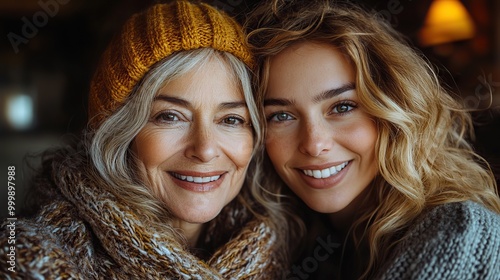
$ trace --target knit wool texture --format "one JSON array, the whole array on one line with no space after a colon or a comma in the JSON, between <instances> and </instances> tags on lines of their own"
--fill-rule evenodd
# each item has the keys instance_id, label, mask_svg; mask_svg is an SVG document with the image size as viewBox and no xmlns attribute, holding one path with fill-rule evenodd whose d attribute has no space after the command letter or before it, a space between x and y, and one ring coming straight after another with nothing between
<instances>
[{"instance_id":1,"label":"knit wool texture","mask_svg":"<svg viewBox=\"0 0 500 280\"><path fill-rule=\"evenodd\" d=\"M270 222L266 217L251 217L245 207L237 201L226 206L214 220L208 223L207 234L201 237L205 243L215 244L213 253L204 260L192 254L170 233L157 230L139 216L137 212L130 208L109 192L91 180L85 168L74 162L79 160L74 158L68 159L64 157L53 159L52 178L46 178L45 184L36 186L45 193L50 193L51 202L45 205L33 219L17 219L16 224L16 245L8 244L9 231L3 223L0 233L0 279L204 279L280 279L285 265L282 260L277 260L276 232L270 226ZM10 246L15 246L16 259L14 271L8 271L7 259ZM227 237L215 242L222 235Z\"/></svg>"},{"instance_id":2,"label":"knit wool texture","mask_svg":"<svg viewBox=\"0 0 500 280\"><path fill-rule=\"evenodd\" d=\"M134 15L126 22L121 31L112 41L103 54L102 58L91 82L88 106L89 127L96 128L120 107L136 86L154 64L176 52L205 48L210 48L232 54L241 60L248 66L252 66L252 57L246 45L241 27L235 20L224 13L204 3L195 4L185 1L178 1L167 4L157 4L142 12Z\"/></svg>"},{"instance_id":3,"label":"knit wool texture","mask_svg":"<svg viewBox=\"0 0 500 280\"><path fill-rule=\"evenodd\" d=\"M500 215L490 211L480 204L470 201L451 203L438 206L423 215L408 231L401 242L395 249L392 257L385 261L375 279L401 279L424 280L430 279L491 280L500 280Z\"/></svg>"}]
</instances>

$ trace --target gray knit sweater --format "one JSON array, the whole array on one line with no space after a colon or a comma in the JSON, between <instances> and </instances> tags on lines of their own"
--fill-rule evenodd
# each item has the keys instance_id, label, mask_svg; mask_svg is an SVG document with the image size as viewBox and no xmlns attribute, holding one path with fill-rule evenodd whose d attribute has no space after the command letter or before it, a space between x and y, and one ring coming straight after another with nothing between
<instances>
[{"instance_id":1,"label":"gray knit sweater","mask_svg":"<svg viewBox=\"0 0 500 280\"><path fill-rule=\"evenodd\" d=\"M403 241L399 244L391 258L387 260L386 264L377 279L451 279L455 280L500 279L500 215L492 212L477 203L468 201L459 203L451 203L434 208L419 219L409 230L405 236Z\"/></svg>"}]
</instances>

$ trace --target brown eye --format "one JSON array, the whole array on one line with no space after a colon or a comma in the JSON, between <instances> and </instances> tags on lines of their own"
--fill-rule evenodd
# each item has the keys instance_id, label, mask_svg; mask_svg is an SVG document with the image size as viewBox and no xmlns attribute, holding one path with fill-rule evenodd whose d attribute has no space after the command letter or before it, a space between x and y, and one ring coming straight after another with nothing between
<instances>
[{"instance_id":1,"label":"brown eye","mask_svg":"<svg viewBox=\"0 0 500 280\"><path fill-rule=\"evenodd\" d=\"M158 123L170 123L174 122L179 121L179 117L175 114L170 112L163 112L155 116L154 121Z\"/></svg>"},{"instance_id":2,"label":"brown eye","mask_svg":"<svg viewBox=\"0 0 500 280\"><path fill-rule=\"evenodd\" d=\"M246 122L241 118L233 116L230 116L225 118L222 121L223 124L231 126L237 126L242 125Z\"/></svg>"},{"instance_id":3,"label":"brown eye","mask_svg":"<svg viewBox=\"0 0 500 280\"><path fill-rule=\"evenodd\" d=\"M332 112L334 114L343 114L347 113L356 108L356 104L346 103L348 102L345 102L334 105Z\"/></svg>"}]
</instances>

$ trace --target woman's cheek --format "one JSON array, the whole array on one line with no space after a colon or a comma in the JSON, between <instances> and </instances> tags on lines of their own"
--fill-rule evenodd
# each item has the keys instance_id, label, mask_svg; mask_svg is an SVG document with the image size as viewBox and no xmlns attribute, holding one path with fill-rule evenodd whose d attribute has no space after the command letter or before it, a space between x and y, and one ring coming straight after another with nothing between
<instances>
[{"instance_id":1,"label":"woman's cheek","mask_svg":"<svg viewBox=\"0 0 500 280\"><path fill-rule=\"evenodd\" d=\"M221 144L226 153L231 159L238 168L246 168L250 161L252 156L253 150L253 135L251 131L245 132L235 135L226 135L221 137Z\"/></svg>"},{"instance_id":2,"label":"woman's cheek","mask_svg":"<svg viewBox=\"0 0 500 280\"><path fill-rule=\"evenodd\" d=\"M284 160L283 156L287 154L291 155L294 151L289 151L288 147L289 141L286 141L288 137L281 137L273 133L268 133L266 136L265 145L267 153L274 165L280 165Z\"/></svg>"}]
</instances>

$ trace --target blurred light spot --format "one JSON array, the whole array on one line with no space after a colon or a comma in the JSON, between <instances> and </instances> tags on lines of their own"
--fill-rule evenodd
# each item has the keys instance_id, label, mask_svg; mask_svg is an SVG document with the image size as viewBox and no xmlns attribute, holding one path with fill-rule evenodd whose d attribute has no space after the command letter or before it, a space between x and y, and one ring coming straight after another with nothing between
<instances>
[{"instance_id":1,"label":"blurred light spot","mask_svg":"<svg viewBox=\"0 0 500 280\"><path fill-rule=\"evenodd\" d=\"M472 19L465 7L459 0L434 0L431 5L425 19L424 25L419 33L419 41L422 46L428 46L452 42L455 41L470 39L475 36L475 27Z\"/></svg>"},{"instance_id":2,"label":"blurred light spot","mask_svg":"<svg viewBox=\"0 0 500 280\"><path fill-rule=\"evenodd\" d=\"M24 130L28 128L32 125L33 119L33 101L31 97L25 94L15 94L7 97L6 108L6 115L8 123L15 129L20 130Z\"/></svg>"}]
</instances>

